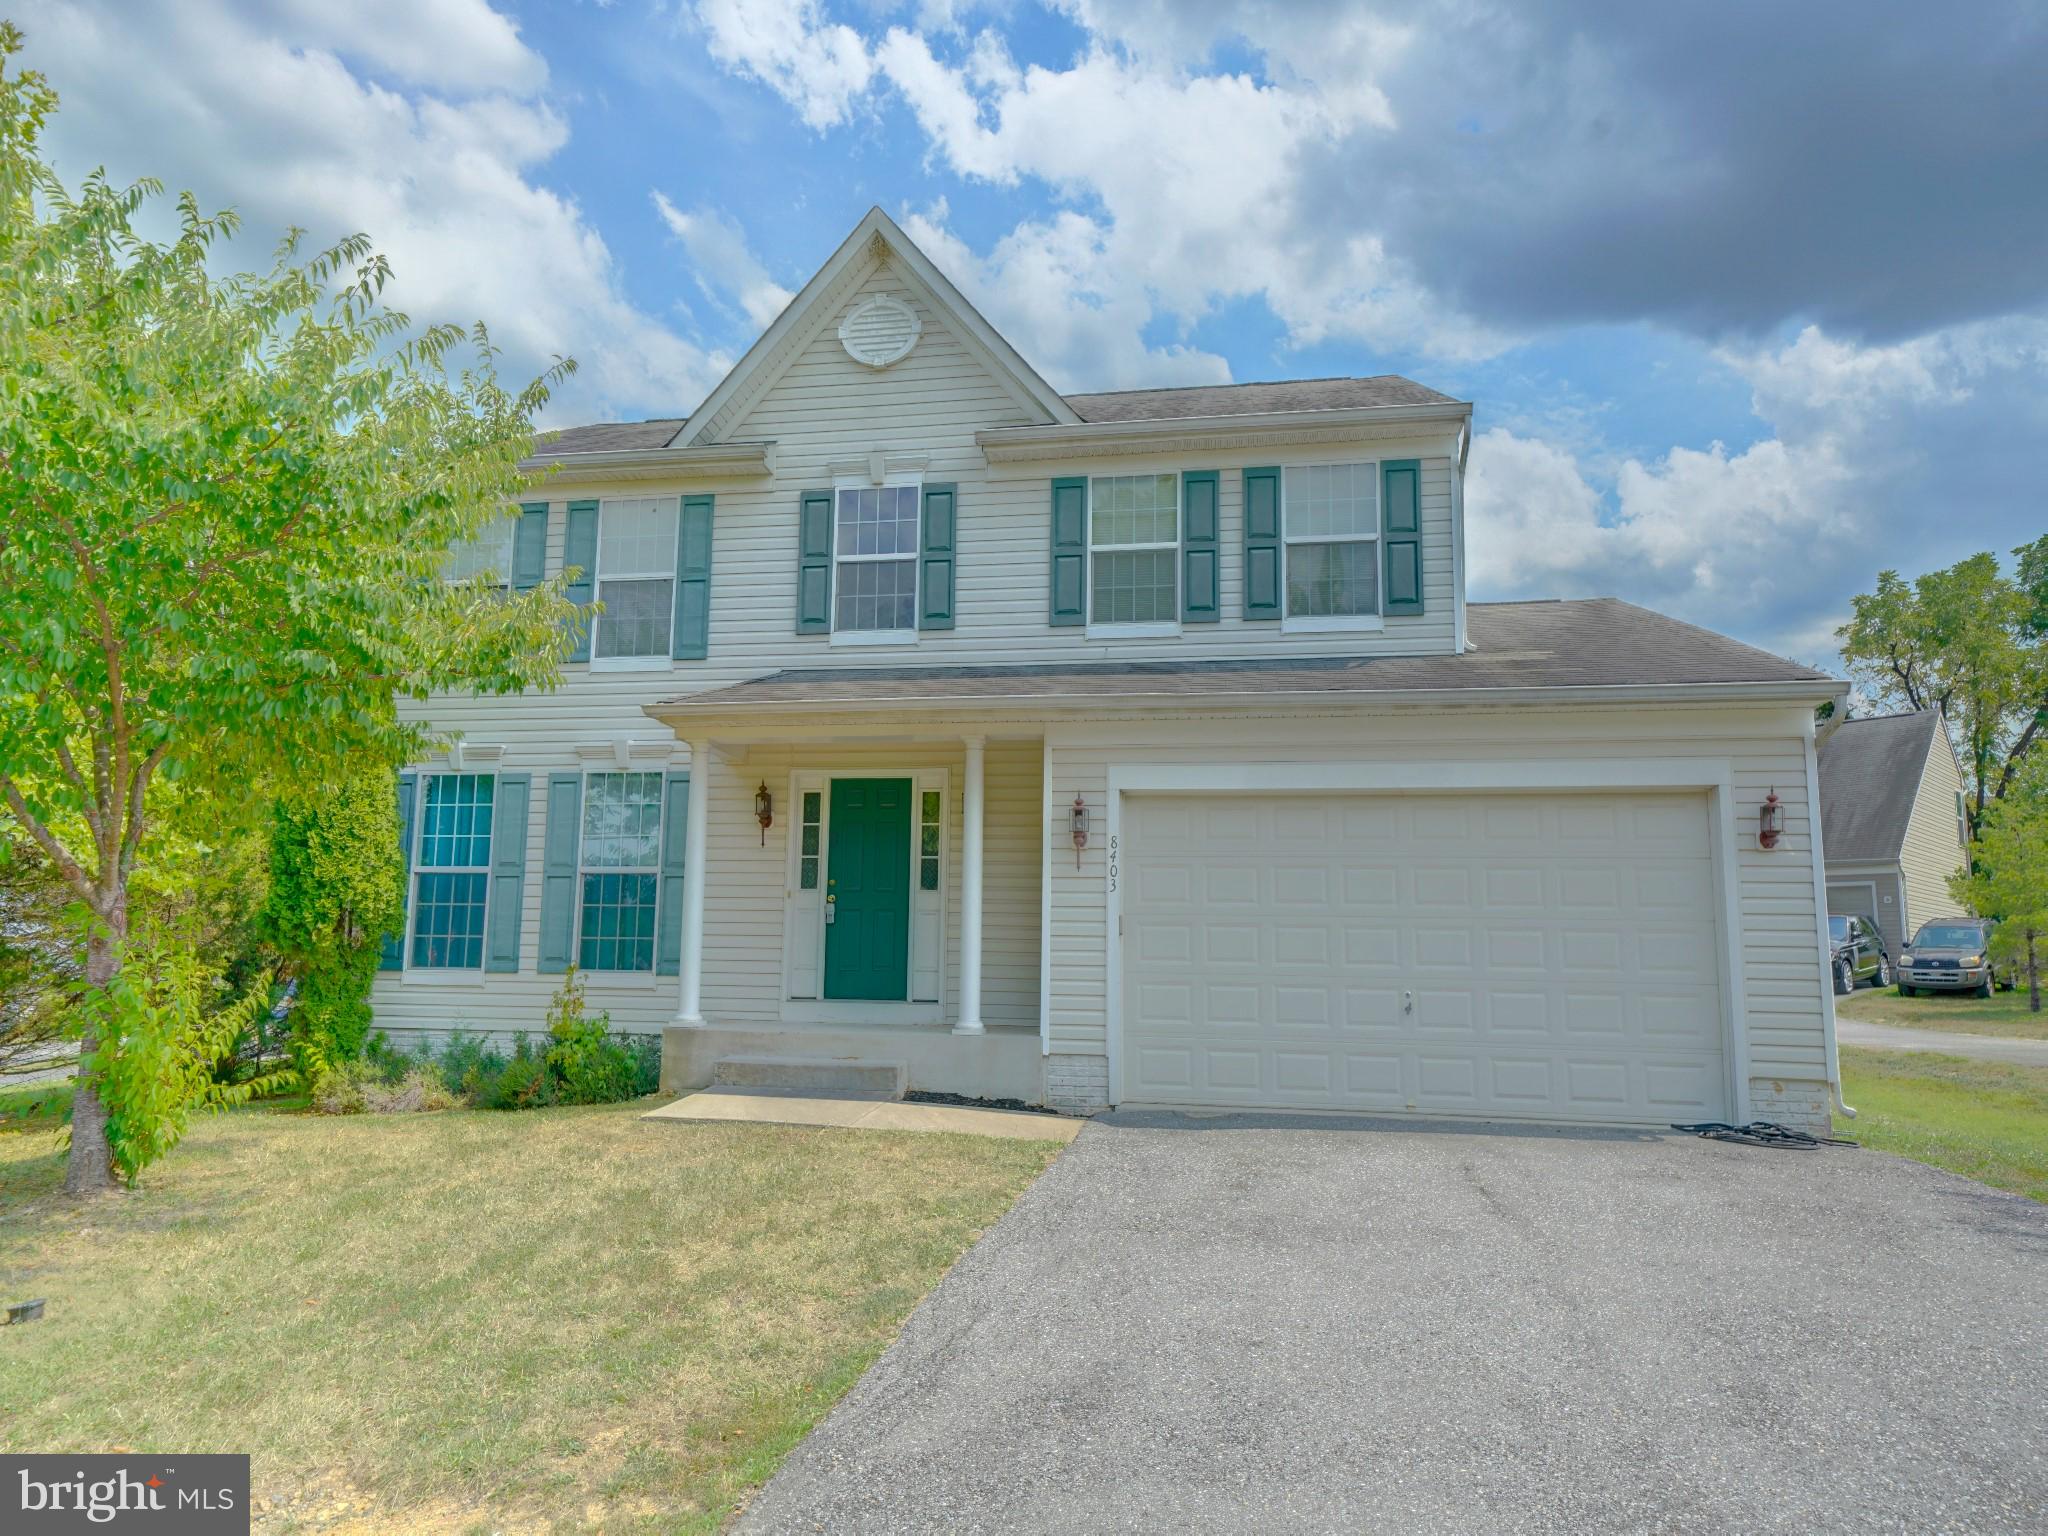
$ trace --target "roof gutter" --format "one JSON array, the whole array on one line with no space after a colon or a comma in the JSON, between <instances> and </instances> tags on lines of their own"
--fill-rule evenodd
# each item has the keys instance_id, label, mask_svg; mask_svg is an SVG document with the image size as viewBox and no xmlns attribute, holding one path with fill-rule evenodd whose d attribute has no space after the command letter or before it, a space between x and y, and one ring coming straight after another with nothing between
<instances>
[{"instance_id":1,"label":"roof gutter","mask_svg":"<svg viewBox=\"0 0 2048 1536\"><path fill-rule=\"evenodd\" d=\"M772 475L775 444L771 441L714 444L699 447L616 450L566 454L537 454L521 462L521 469L536 475L572 481L638 479L682 480Z\"/></svg>"},{"instance_id":2,"label":"roof gutter","mask_svg":"<svg viewBox=\"0 0 2048 1536\"><path fill-rule=\"evenodd\" d=\"M1353 407L1189 417L1179 417L988 429L976 432L976 441L990 463L1038 459L1064 450L1113 449L1126 444L1142 444L1184 436L1234 435L1283 437L1291 433L1325 432L1420 423L1461 425L1469 420L1473 408L1467 401L1397 406Z\"/></svg>"},{"instance_id":3,"label":"roof gutter","mask_svg":"<svg viewBox=\"0 0 2048 1536\"><path fill-rule=\"evenodd\" d=\"M1161 692L1058 694L1039 693L871 695L856 699L717 701L714 694L680 697L643 706L645 714L662 721L716 718L773 718L825 713L898 712L1016 714L1020 709L1047 714L1096 713L1108 708L1178 714L1218 707L1361 704L1430 707L1465 704L1568 705L1577 704L1818 703L1845 695L1848 685L1831 680L1808 681L1657 685L1395 689L1242 690L1196 694Z\"/></svg>"}]
</instances>

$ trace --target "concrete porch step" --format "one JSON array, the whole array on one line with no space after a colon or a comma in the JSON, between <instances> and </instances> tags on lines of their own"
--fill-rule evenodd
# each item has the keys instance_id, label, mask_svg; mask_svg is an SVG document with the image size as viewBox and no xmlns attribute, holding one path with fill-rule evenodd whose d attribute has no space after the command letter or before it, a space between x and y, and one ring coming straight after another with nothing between
<instances>
[{"instance_id":1,"label":"concrete porch step","mask_svg":"<svg viewBox=\"0 0 2048 1536\"><path fill-rule=\"evenodd\" d=\"M878 1062L819 1056L730 1055L716 1059L710 1081L713 1088L765 1089L797 1092L880 1093L892 1099L900 1097L907 1087L907 1064L902 1062Z\"/></svg>"}]
</instances>

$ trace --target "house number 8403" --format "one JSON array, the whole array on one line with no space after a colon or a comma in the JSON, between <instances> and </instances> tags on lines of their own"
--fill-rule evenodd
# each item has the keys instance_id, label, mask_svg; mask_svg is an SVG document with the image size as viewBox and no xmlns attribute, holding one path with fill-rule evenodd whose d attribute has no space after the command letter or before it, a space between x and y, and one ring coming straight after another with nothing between
<instances>
[{"instance_id":1,"label":"house number 8403","mask_svg":"<svg viewBox=\"0 0 2048 1536\"><path fill-rule=\"evenodd\" d=\"M1107 850L1107 868L1108 890L1112 893L1117 892L1119 879L1119 839L1115 834L1108 839Z\"/></svg>"}]
</instances>

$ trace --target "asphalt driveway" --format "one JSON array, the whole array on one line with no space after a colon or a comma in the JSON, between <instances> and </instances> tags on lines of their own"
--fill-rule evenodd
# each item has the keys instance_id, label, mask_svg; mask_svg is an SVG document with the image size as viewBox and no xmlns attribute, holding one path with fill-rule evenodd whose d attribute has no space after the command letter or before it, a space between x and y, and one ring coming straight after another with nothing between
<instances>
[{"instance_id":1,"label":"asphalt driveway","mask_svg":"<svg viewBox=\"0 0 2048 1536\"><path fill-rule=\"evenodd\" d=\"M922 1305L896 1344L791 1458L740 1521L744 1531L2034 1531L2048 1509L2048 1208L1876 1152L1755 1150L1683 1138L1127 1114L1093 1125Z\"/></svg>"}]
</instances>

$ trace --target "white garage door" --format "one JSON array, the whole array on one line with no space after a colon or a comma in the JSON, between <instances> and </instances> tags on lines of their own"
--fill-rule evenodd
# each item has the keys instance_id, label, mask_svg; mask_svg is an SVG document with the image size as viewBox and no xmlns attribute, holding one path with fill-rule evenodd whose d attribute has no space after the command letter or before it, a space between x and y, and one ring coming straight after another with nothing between
<instances>
[{"instance_id":1,"label":"white garage door","mask_svg":"<svg viewBox=\"0 0 2048 1536\"><path fill-rule=\"evenodd\" d=\"M1122 1096L1125 1102L1388 1111L1651 1124L1724 1117L1727 1098L1713 878L1704 795L1599 793L1594 795L1129 796L1123 813Z\"/></svg>"}]
</instances>

